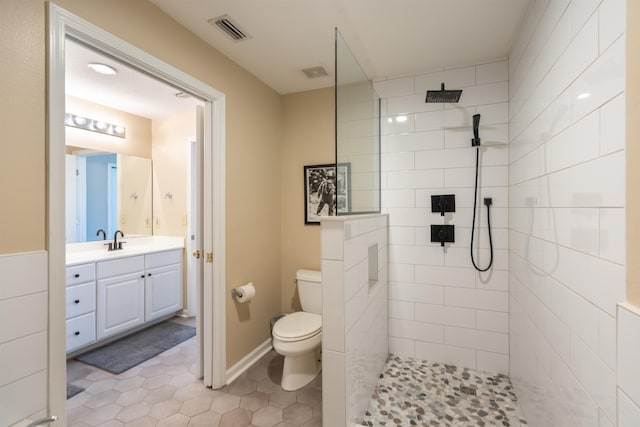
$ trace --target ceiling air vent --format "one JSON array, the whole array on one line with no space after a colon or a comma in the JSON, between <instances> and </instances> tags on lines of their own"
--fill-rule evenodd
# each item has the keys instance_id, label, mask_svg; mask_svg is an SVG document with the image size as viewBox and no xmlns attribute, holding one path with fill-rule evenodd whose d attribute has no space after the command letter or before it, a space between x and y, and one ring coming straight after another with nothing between
<instances>
[{"instance_id":1,"label":"ceiling air vent","mask_svg":"<svg viewBox=\"0 0 640 427\"><path fill-rule=\"evenodd\" d=\"M251 36L245 31L236 23L232 19L229 15L224 15L208 20L209 23L215 25L223 31L228 36L235 41L239 41L251 38Z\"/></svg>"},{"instance_id":2,"label":"ceiling air vent","mask_svg":"<svg viewBox=\"0 0 640 427\"><path fill-rule=\"evenodd\" d=\"M329 75L328 74L325 69L321 66L314 66L316 67L307 68L302 70L302 71L309 79L314 78L321 77Z\"/></svg>"}]
</instances>

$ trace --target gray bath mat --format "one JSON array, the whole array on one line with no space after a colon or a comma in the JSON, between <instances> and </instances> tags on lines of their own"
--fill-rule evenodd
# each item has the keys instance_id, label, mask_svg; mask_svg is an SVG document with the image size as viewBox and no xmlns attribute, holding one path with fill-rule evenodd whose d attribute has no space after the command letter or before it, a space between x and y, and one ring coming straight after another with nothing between
<instances>
[{"instance_id":1,"label":"gray bath mat","mask_svg":"<svg viewBox=\"0 0 640 427\"><path fill-rule=\"evenodd\" d=\"M76 357L78 361L91 365L114 374L119 374L157 355L194 336L196 332L195 328L172 322L164 322L113 342L100 348Z\"/></svg>"},{"instance_id":2,"label":"gray bath mat","mask_svg":"<svg viewBox=\"0 0 640 427\"><path fill-rule=\"evenodd\" d=\"M69 399L86 389L83 388L70 383L67 383L67 385L66 398Z\"/></svg>"}]
</instances>

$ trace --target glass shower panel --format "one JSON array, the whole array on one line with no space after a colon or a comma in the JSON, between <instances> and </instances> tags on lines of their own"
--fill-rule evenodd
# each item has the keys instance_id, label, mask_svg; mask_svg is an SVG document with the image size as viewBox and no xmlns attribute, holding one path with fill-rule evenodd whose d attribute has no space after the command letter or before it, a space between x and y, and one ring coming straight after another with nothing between
<instances>
[{"instance_id":1,"label":"glass shower panel","mask_svg":"<svg viewBox=\"0 0 640 427\"><path fill-rule=\"evenodd\" d=\"M337 165L337 215L347 215L380 212L380 99L337 28L335 32L335 68L336 155Z\"/></svg>"}]
</instances>

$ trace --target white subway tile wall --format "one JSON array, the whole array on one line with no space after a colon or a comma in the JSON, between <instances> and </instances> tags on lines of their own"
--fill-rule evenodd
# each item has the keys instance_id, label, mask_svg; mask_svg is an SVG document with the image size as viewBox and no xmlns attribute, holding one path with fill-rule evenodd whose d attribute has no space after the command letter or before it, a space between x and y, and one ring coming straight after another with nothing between
<instances>
[{"instance_id":1,"label":"white subway tile wall","mask_svg":"<svg viewBox=\"0 0 640 427\"><path fill-rule=\"evenodd\" d=\"M366 411L389 352L389 329L395 327L388 317L388 310L404 309L390 303L388 296L390 292L388 284L388 259L390 255L388 248L388 216L383 214L332 218L322 222L322 269L323 327L323 421L327 426L346 427L361 421ZM378 280L374 285L369 281L369 247L378 245ZM405 90L406 82L388 85L387 90ZM415 333L428 333L416 329Z\"/></svg>"},{"instance_id":2,"label":"white subway tile wall","mask_svg":"<svg viewBox=\"0 0 640 427\"><path fill-rule=\"evenodd\" d=\"M624 77L625 73L624 1L535 0L529 10L509 58L509 182L510 342L509 361L511 378L528 422L534 426L561 425L637 425L639 417L638 397L633 398L631 390L616 389L616 304L625 300L625 225L624 221L625 189L624 121L625 113ZM616 392L619 397L618 410L620 418L616 421Z\"/></svg>"},{"instance_id":3,"label":"white subway tile wall","mask_svg":"<svg viewBox=\"0 0 640 427\"><path fill-rule=\"evenodd\" d=\"M5 255L0 256L0 326L0 366L5 367L0 372L0 425L11 425L25 418L38 416L46 408L47 368L47 330L48 316L47 269L47 254L43 251L30 253Z\"/></svg>"},{"instance_id":4,"label":"white subway tile wall","mask_svg":"<svg viewBox=\"0 0 640 427\"><path fill-rule=\"evenodd\" d=\"M468 367L508 373L508 159L508 62L504 60L479 65L441 70L426 74L373 83L382 96L382 124L383 128L382 171L383 176L382 209L389 214L389 344L391 353ZM492 274L478 274L473 267L469 255L473 206L476 152L471 146L472 115L481 113L480 136L482 140L479 203L476 233L480 263L486 266L489 258L486 211L481 201L485 197L492 197L491 220L495 256ZM446 89L463 89L460 102L456 104L425 103L426 90L439 90L443 81ZM444 248L430 241L430 224L455 224L456 242ZM456 194L456 212L443 216L431 212L431 195ZM404 128L394 125L397 115L408 116Z\"/></svg>"},{"instance_id":5,"label":"white subway tile wall","mask_svg":"<svg viewBox=\"0 0 640 427\"><path fill-rule=\"evenodd\" d=\"M617 365L618 369L617 378L618 414L618 426L629 426L640 425L640 385L638 381L640 373L640 367L638 363L640 359L640 325L640 311L635 307L621 303L618 307L617 326Z\"/></svg>"}]
</instances>

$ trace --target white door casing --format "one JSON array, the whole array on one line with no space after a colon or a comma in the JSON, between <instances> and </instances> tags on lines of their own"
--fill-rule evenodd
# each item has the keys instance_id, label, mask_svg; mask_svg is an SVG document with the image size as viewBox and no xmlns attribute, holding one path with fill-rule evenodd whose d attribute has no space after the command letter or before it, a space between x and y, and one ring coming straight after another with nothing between
<instances>
[{"instance_id":1,"label":"white door casing","mask_svg":"<svg viewBox=\"0 0 640 427\"><path fill-rule=\"evenodd\" d=\"M48 13L48 44L47 157L47 231L49 308L48 407L47 412L61 417L58 425L66 425L66 411L65 388L66 381L65 324L65 202L63 197L65 184L65 130L64 125L65 103L65 38L69 36L109 54L155 77L165 81L205 101L204 122L204 180L203 184L204 202L203 246L204 252L213 254L212 263L204 262L203 319L205 385L219 388L226 385L225 289L225 95L217 90L90 23L47 1Z\"/></svg>"}]
</instances>

